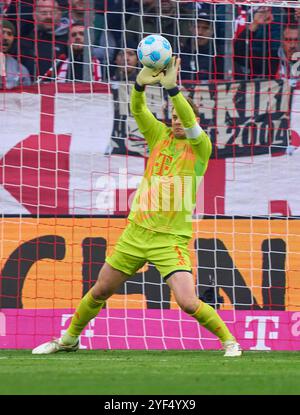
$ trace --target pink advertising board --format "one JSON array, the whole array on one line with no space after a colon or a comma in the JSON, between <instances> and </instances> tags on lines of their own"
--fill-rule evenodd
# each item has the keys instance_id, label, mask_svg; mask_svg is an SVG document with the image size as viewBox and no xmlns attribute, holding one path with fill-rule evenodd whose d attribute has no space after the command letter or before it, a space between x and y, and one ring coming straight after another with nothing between
<instances>
[{"instance_id":1,"label":"pink advertising board","mask_svg":"<svg viewBox=\"0 0 300 415\"><path fill-rule=\"evenodd\" d=\"M83 332L81 339L81 349L185 349L190 350L213 349L220 349L220 342L205 329L200 327L196 321L179 310L168 310L110 309L102 311L96 319L92 320ZM270 311L253 311L223 311L219 312L232 332L245 350L300 350L300 312ZM61 335L68 326L74 310L66 309L34 309L1 309L0 314L0 349L30 349L43 342Z\"/></svg>"}]
</instances>

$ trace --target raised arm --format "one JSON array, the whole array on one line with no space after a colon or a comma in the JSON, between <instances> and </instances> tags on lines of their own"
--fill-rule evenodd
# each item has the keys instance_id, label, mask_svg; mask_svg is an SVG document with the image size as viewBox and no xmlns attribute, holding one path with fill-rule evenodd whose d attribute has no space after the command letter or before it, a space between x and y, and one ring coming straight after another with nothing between
<instances>
[{"instance_id":1,"label":"raised arm","mask_svg":"<svg viewBox=\"0 0 300 415\"><path fill-rule=\"evenodd\" d=\"M211 140L204 130L200 126L192 108L181 92L178 91L178 93L171 97L172 103L179 118L184 128L187 138L192 145L197 155L201 160L203 164L207 164L211 154L212 148Z\"/></svg>"},{"instance_id":2,"label":"raised arm","mask_svg":"<svg viewBox=\"0 0 300 415\"><path fill-rule=\"evenodd\" d=\"M152 85L160 82L162 74L156 75L154 73L151 69L144 67L140 72L137 77L135 84L133 87L131 92L130 107L131 112L134 117L140 131L143 135L147 142L150 150L151 151L153 147L159 138L165 126L162 122L158 121L152 113L148 108L146 103L145 86L148 85Z\"/></svg>"},{"instance_id":3,"label":"raised arm","mask_svg":"<svg viewBox=\"0 0 300 415\"><path fill-rule=\"evenodd\" d=\"M186 135L186 137L192 145L197 155L201 160L203 164L207 164L212 150L210 138L200 126L191 106L177 87L177 74L180 62L180 59L176 59L173 57L163 77L160 82L167 91L172 101L173 106L184 128Z\"/></svg>"}]
</instances>

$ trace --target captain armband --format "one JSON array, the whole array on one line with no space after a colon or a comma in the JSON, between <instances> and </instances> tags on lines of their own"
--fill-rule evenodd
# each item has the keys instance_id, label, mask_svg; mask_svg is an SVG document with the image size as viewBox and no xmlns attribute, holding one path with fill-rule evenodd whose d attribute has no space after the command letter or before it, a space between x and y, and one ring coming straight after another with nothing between
<instances>
[{"instance_id":1,"label":"captain armband","mask_svg":"<svg viewBox=\"0 0 300 415\"><path fill-rule=\"evenodd\" d=\"M195 139L199 137L203 131L203 129L198 125L200 124L196 124L192 127L188 128L184 128L185 134L186 132L186 137L189 139Z\"/></svg>"}]
</instances>

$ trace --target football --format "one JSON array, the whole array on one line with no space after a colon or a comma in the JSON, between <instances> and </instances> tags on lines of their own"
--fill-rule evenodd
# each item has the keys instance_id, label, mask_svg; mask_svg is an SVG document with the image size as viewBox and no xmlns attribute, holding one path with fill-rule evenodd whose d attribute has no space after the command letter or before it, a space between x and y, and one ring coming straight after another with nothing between
<instances>
[{"instance_id":1,"label":"football","mask_svg":"<svg viewBox=\"0 0 300 415\"><path fill-rule=\"evenodd\" d=\"M161 70L167 66L171 59L172 55L172 49L171 45L167 39L160 35L153 34L146 37L140 42L138 46L137 51L138 58L142 65L154 69Z\"/></svg>"}]
</instances>

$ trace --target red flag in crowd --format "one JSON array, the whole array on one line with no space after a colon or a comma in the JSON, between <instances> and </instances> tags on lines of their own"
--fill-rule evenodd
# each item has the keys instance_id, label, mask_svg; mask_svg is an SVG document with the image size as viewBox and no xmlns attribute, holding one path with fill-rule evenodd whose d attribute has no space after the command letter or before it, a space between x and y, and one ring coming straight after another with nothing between
<instances>
[{"instance_id":1,"label":"red flag in crowd","mask_svg":"<svg viewBox=\"0 0 300 415\"><path fill-rule=\"evenodd\" d=\"M238 17L236 18L235 25L235 38L237 38L241 32L245 29L245 27L247 19L247 14L246 10L242 9L242 7L240 6L238 6Z\"/></svg>"},{"instance_id":2,"label":"red flag in crowd","mask_svg":"<svg viewBox=\"0 0 300 415\"><path fill-rule=\"evenodd\" d=\"M2 13L5 14L12 0L5 0L1 3L3 3L3 6Z\"/></svg>"}]
</instances>

